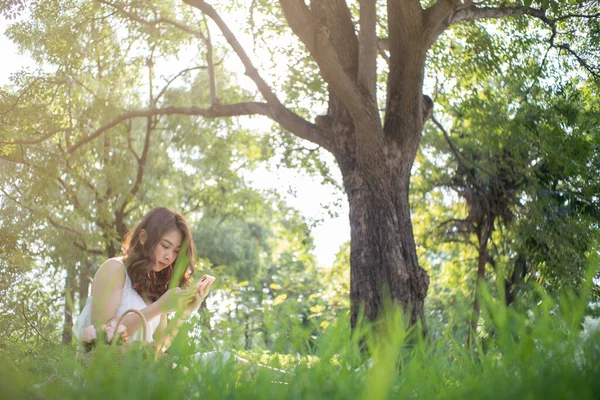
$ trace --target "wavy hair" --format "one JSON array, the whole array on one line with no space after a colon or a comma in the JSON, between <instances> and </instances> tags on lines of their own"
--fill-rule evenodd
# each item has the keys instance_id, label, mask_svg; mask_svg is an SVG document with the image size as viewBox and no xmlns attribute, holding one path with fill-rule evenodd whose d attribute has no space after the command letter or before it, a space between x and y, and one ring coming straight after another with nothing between
<instances>
[{"instance_id":1,"label":"wavy hair","mask_svg":"<svg viewBox=\"0 0 600 400\"><path fill-rule=\"evenodd\" d=\"M167 291L173 275L174 261L166 268L158 272L151 270L156 262L154 258L154 249L165 233L174 230L179 230L183 236L182 244L187 241L188 245L187 252L190 261L188 267L178 283L179 288L187 286L194 271L195 248L188 223L181 214L164 207L159 207L151 210L142 218L136 226L125 235L122 246L123 254L123 260L125 264L134 289L144 298L154 302L158 299ZM147 238L142 246L140 240L140 233L143 229L147 232ZM185 249L179 249L181 253Z\"/></svg>"}]
</instances>

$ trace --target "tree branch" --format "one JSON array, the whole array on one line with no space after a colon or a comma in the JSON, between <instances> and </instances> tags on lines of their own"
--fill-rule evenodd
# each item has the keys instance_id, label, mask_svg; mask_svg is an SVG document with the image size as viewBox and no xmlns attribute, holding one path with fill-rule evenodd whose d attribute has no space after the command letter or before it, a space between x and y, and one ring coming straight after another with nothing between
<instances>
[{"instance_id":1,"label":"tree branch","mask_svg":"<svg viewBox=\"0 0 600 400\"><path fill-rule=\"evenodd\" d=\"M461 5L460 1L454 0L438 0L433 6L425 10L424 14L425 36L427 39L427 47L431 46L435 40L447 27L446 23L447 23L452 15Z\"/></svg>"},{"instance_id":2,"label":"tree branch","mask_svg":"<svg viewBox=\"0 0 600 400\"><path fill-rule=\"evenodd\" d=\"M471 160L462 154L458 148L454 145L448 133L441 123L432 115L431 118L432 122L441 130L447 143L448 143L450 147L452 152L454 153L456 157L458 162L462 164L464 168L468 171L469 169L465 164L459 160L463 159L468 162L491 177L496 175L477 164L475 161ZM471 176L472 180L475 181L475 177ZM481 187L478 188L482 189Z\"/></svg>"},{"instance_id":3,"label":"tree branch","mask_svg":"<svg viewBox=\"0 0 600 400\"><path fill-rule=\"evenodd\" d=\"M475 5L470 5L470 6L458 8L450 17L448 21L448 26L450 26L465 21L481 19L497 19L501 18L528 15L535 17L546 23L553 23L545 14L545 10L532 8L516 7L478 7Z\"/></svg>"},{"instance_id":4,"label":"tree branch","mask_svg":"<svg viewBox=\"0 0 600 400\"><path fill-rule=\"evenodd\" d=\"M389 38L378 38L377 45L380 50L384 50L389 51L390 46L389 45Z\"/></svg>"},{"instance_id":5,"label":"tree branch","mask_svg":"<svg viewBox=\"0 0 600 400\"><path fill-rule=\"evenodd\" d=\"M532 8L516 7L480 7L475 3L471 1L463 4L456 0L438 0L434 5L425 11L425 18L426 28L425 35L427 47L431 46L435 41L449 26L457 24L464 21L469 21L481 19L495 19L516 16L529 15L538 18L547 23L551 23L550 19L546 17L545 10Z\"/></svg>"},{"instance_id":6,"label":"tree branch","mask_svg":"<svg viewBox=\"0 0 600 400\"><path fill-rule=\"evenodd\" d=\"M153 117L149 116L147 119L146 134L145 139L144 146L141 157L137 159L138 165L138 169L137 173L136 180L129 194L123 202L120 208L119 212L123 214L126 207L129 203L136 195L140 188L143 178L148 155L150 147L150 140L153 129L155 125L153 122Z\"/></svg>"},{"instance_id":7,"label":"tree branch","mask_svg":"<svg viewBox=\"0 0 600 400\"><path fill-rule=\"evenodd\" d=\"M161 90L158 94L155 99L155 101L157 104L161 97L165 94L169 87L176 79L190 71L202 69L206 69L208 67L202 66L196 66L198 67L187 68L182 70L170 79L167 83Z\"/></svg>"},{"instance_id":8,"label":"tree branch","mask_svg":"<svg viewBox=\"0 0 600 400\"><path fill-rule=\"evenodd\" d=\"M359 48L358 75L358 82L364 86L373 100L376 99L377 74L376 65L378 46L378 40L376 32L377 9L375 0L360 0L360 17Z\"/></svg>"},{"instance_id":9,"label":"tree branch","mask_svg":"<svg viewBox=\"0 0 600 400\"><path fill-rule=\"evenodd\" d=\"M143 178L148 155L150 148L150 139L157 122L154 122L153 117L155 116L148 116L146 123L146 132L144 146L141 157L138 160L138 169L135 183L131 190L127 200L124 201L119 211L122 213L129 201L135 197L141 185ZM152 97L152 92L150 92L149 104L151 108L155 105L157 100ZM152 68L150 68L149 79L150 79L149 86L152 89Z\"/></svg>"},{"instance_id":10,"label":"tree branch","mask_svg":"<svg viewBox=\"0 0 600 400\"><path fill-rule=\"evenodd\" d=\"M359 84L357 80L344 68L330 42L330 32L327 27L318 25L314 14L308 9L303 0L279 0L290 27L305 45L312 56L319 66L323 78L327 82L351 115L358 134L374 134L381 130L381 123L376 102L370 95L366 88Z\"/></svg>"},{"instance_id":11,"label":"tree branch","mask_svg":"<svg viewBox=\"0 0 600 400\"><path fill-rule=\"evenodd\" d=\"M130 150L137 162L139 162L140 158L136 151L133 148L132 137L131 137L133 125L131 120L128 120L126 129L127 131L127 137L128 149Z\"/></svg>"},{"instance_id":12,"label":"tree branch","mask_svg":"<svg viewBox=\"0 0 600 400\"><path fill-rule=\"evenodd\" d=\"M11 106L6 109L1 111L0 115L4 115L7 114L13 110L25 96L38 82L43 81L41 82L46 81L46 78L42 77L38 77L33 80L33 81L29 83L27 87L21 91L17 98Z\"/></svg>"},{"instance_id":13,"label":"tree branch","mask_svg":"<svg viewBox=\"0 0 600 400\"><path fill-rule=\"evenodd\" d=\"M227 41L245 67L246 73L255 83L258 89L268 103L269 111L267 115L280 124L287 130L300 137L318 144L331 151L333 150L333 145L330 140L326 137L324 132L314 125L285 107L279 100L268 85L262 78L252 63L249 57L235 36L213 7L208 4L203 0L185 0L183 1L193 7L198 9L212 19L220 29ZM226 106L219 106L221 108Z\"/></svg>"},{"instance_id":14,"label":"tree branch","mask_svg":"<svg viewBox=\"0 0 600 400\"><path fill-rule=\"evenodd\" d=\"M133 118L147 117L158 115L178 115L201 116L209 118L225 117L229 117L245 115L253 115L257 114L269 116L271 111L268 105L264 103L251 102L221 105L209 109L205 109L196 107L172 107L156 108L144 110L136 110L127 112L114 120L104 125L92 134L77 141L72 147L68 149L68 153L72 153L82 146L100 136L105 132L123 122Z\"/></svg>"},{"instance_id":15,"label":"tree branch","mask_svg":"<svg viewBox=\"0 0 600 400\"><path fill-rule=\"evenodd\" d=\"M595 68L570 47L569 43L561 44L554 44L554 40L556 36L556 23L571 18L581 18L594 19L600 17L600 13L590 14L579 14L575 13L567 14L554 18L548 18L544 9L540 9L520 7L479 7L474 3L458 6L452 9L453 0L439 0L434 6L425 11L428 15L430 25L434 27L428 31L427 38L429 47L449 26L465 21L469 21L481 19L494 19L527 15L537 18L547 25L552 29L552 34L550 40L551 47L564 50L573 56L582 67L596 80L600 82L600 69Z\"/></svg>"},{"instance_id":16,"label":"tree branch","mask_svg":"<svg viewBox=\"0 0 600 400\"><path fill-rule=\"evenodd\" d=\"M208 24L205 13L203 15L203 19L205 24L206 32L206 41L207 51L206 56L208 68L209 82L209 90L211 102L211 106L215 107L214 106L220 103L217 96L216 89L216 80L214 67L213 60L213 47Z\"/></svg>"},{"instance_id":17,"label":"tree branch","mask_svg":"<svg viewBox=\"0 0 600 400\"><path fill-rule=\"evenodd\" d=\"M312 0L310 3L310 11L313 18L317 24L317 30L322 27L329 29L329 38L330 50L334 52L338 61L345 72L349 75L351 79L357 80L359 65L359 42L356 32L359 30L352 18L351 12L347 0ZM369 26L369 21L361 21L360 26L364 33L371 29L369 28L363 30L363 26ZM371 16L376 23L376 9ZM362 19L365 10L360 10L360 18ZM366 0L364 2L375 3L375 0Z\"/></svg>"},{"instance_id":18,"label":"tree branch","mask_svg":"<svg viewBox=\"0 0 600 400\"><path fill-rule=\"evenodd\" d=\"M40 137L35 139L31 139L17 140L10 142L6 142L0 141L0 146L18 145L25 144L36 144L48 139L53 136L59 133L65 132L69 132L71 130L68 128L60 128L62 129L57 129L45 134Z\"/></svg>"},{"instance_id":19,"label":"tree branch","mask_svg":"<svg viewBox=\"0 0 600 400\"><path fill-rule=\"evenodd\" d=\"M135 14L129 12L119 5L110 2L105 0L95 0L98 2L114 8L120 11L124 15L128 18L144 25L155 27L160 24L166 24L174 26L200 39L204 42L205 38L201 31L197 31L177 21L172 20L167 18L159 18L155 20L151 21L146 20L140 17Z\"/></svg>"},{"instance_id":20,"label":"tree branch","mask_svg":"<svg viewBox=\"0 0 600 400\"><path fill-rule=\"evenodd\" d=\"M83 233L71 227L63 225L55 221L49 216L41 212L37 211L30 207L26 205L14 197L7 193L4 189L0 187L0 190L6 197L14 202L24 209L28 210L34 214L43 216L50 224L57 228L65 230L76 234L83 237Z\"/></svg>"},{"instance_id":21,"label":"tree branch","mask_svg":"<svg viewBox=\"0 0 600 400\"><path fill-rule=\"evenodd\" d=\"M55 177L58 182L63 188L71 199L72 205L73 203L74 208L81 212L82 214L86 214L82 208L81 204L78 199L76 194L70 186L60 177ZM85 215L88 216L89 218L89 215Z\"/></svg>"},{"instance_id":22,"label":"tree branch","mask_svg":"<svg viewBox=\"0 0 600 400\"><path fill-rule=\"evenodd\" d=\"M49 341L46 337L42 335L35 325L30 321L26 314L25 309L25 302L21 303L22 308L21 312L25 320L28 324L35 332L36 334L46 342L50 342Z\"/></svg>"},{"instance_id":23,"label":"tree branch","mask_svg":"<svg viewBox=\"0 0 600 400\"><path fill-rule=\"evenodd\" d=\"M103 250L97 249L88 249L86 245L85 244L81 244L77 242L73 242L73 245L78 248L90 254L99 255L103 255L105 254Z\"/></svg>"},{"instance_id":24,"label":"tree branch","mask_svg":"<svg viewBox=\"0 0 600 400\"><path fill-rule=\"evenodd\" d=\"M553 47L564 50L571 54L584 69L600 84L600 68L598 67L595 68L588 64L585 59L584 59L572 49L569 44L565 43L566 44L553 45Z\"/></svg>"},{"instance_id":25,"label":"tree branch","mask_svg":"<svg viewBox=\"0 0 600 400\"><path fill-rule=\"evenodd\" d=\"M544 10L529 8L476 8L473 10L466 10L455 14L452 19L451 24L459 22L463 20L485 18L500 18L508 16L527 15L532 16L539 19L552 29L552 35L550 41L551 46L566 51L573 56L582 67L595 79L600 82L600 69L591 65L576 52L572 49L568 43L555 45L554 40L556 36L556 23L570 18L579 18L594 19L600 17L600 13L592 14L588 15L584 14L566 14L553 19L547 17Z\"/></svg>"},{"instance_id":26,"label":"tree branch","mask_svg":"<svg viewBox=\"0 0 600 400\"><path fill-rule=\"evenodd\" d=\"M0 152L0 160L4 160L18 165L23 165L37 170L44 171L44 169L36 165L30 163L24 160L18 160L10 158L11 157L3 156Z\"/></svg>"}]
</instances>

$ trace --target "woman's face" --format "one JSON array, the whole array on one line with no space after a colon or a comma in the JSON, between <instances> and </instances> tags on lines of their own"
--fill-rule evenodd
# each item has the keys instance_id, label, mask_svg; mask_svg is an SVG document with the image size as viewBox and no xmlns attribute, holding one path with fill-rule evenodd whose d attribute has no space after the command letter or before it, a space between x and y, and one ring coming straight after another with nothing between
<instances>
[{"instance_id":1,"label":"woman's face","mask_svg":"<svg viewBox=\"0 0 600 400\"><path fill-rule=\"evenodd\" d=\"M154 249L155 264L152 271L159 272L166 268L174 262L179 251L183 238L182 233L178 230L172 230L163 234L160 240Z\"/></svg>"}]
</instances>

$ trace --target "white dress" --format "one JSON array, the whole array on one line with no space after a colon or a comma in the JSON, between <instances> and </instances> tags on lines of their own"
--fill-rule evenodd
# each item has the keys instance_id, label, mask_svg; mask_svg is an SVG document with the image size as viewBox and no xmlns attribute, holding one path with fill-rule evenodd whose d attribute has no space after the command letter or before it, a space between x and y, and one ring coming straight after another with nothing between
<instances>
[{"instance_id":1,"label":"white dress","mask_svg":"<svg viewBox=\"0 0 600 400\"><path fill-rule=\"evenodd\" d=\"M116 315L117 318L121 316L126 309L134 309L141 310L147 306L147 305L139 294L132 287L131 281L126 270L126 281L122 290L120 303ZM92 296L89 296L83 309L74 325L73 332L75 337L79 340L85 328L92 324L91 319ZM155 317L154 319L147 321L148 335L148 341L153 341L152 337L160 322L160 317ZM128 336L128 340L131 341L142 340L143 331L141 328L133 334ZM122 263L121 258L114 258L111 260L116 260Z\"/></svg>"}]
</instances>

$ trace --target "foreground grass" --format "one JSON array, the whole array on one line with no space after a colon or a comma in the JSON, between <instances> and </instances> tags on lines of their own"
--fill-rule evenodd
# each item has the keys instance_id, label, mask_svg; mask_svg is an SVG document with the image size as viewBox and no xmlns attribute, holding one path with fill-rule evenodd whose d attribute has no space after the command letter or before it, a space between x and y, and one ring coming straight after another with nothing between
<instances>
[{"instance_id":1,"label":"foreground grass","mask_svg":"<svg viewBox=\"0 0 600 400\"><path fill-rule=\"evenodd\" d=\"M540 304L523 315L489 302L485 314L488 336L474 348L467 348L452 337L450 328L439 340L424 339L417 329L407 330L399 313L389 314L387 326L367 326L351 334L345 317L333 322L310 353L294 355L264 352L257 350L238 353L256 362L291 371L291 375L283 375L267 369L255 370L252 376L228 363L199 362L192 356L197 349L186 349L176 357L153 362L140 350L127 352L122 358L110 350L100 351L89 367L84 368L74 361L74 351L71 347L52 346L34 351L26 350L0 353L0 398L5 399L200 399L259 398L314 399L385 399L389 398L442 399L476 398L481 399L600 399L600 337L598 333L585 333L580 330L586 302L567 297L556 304L545 296Z\"/></svg>"}]
</instances>

